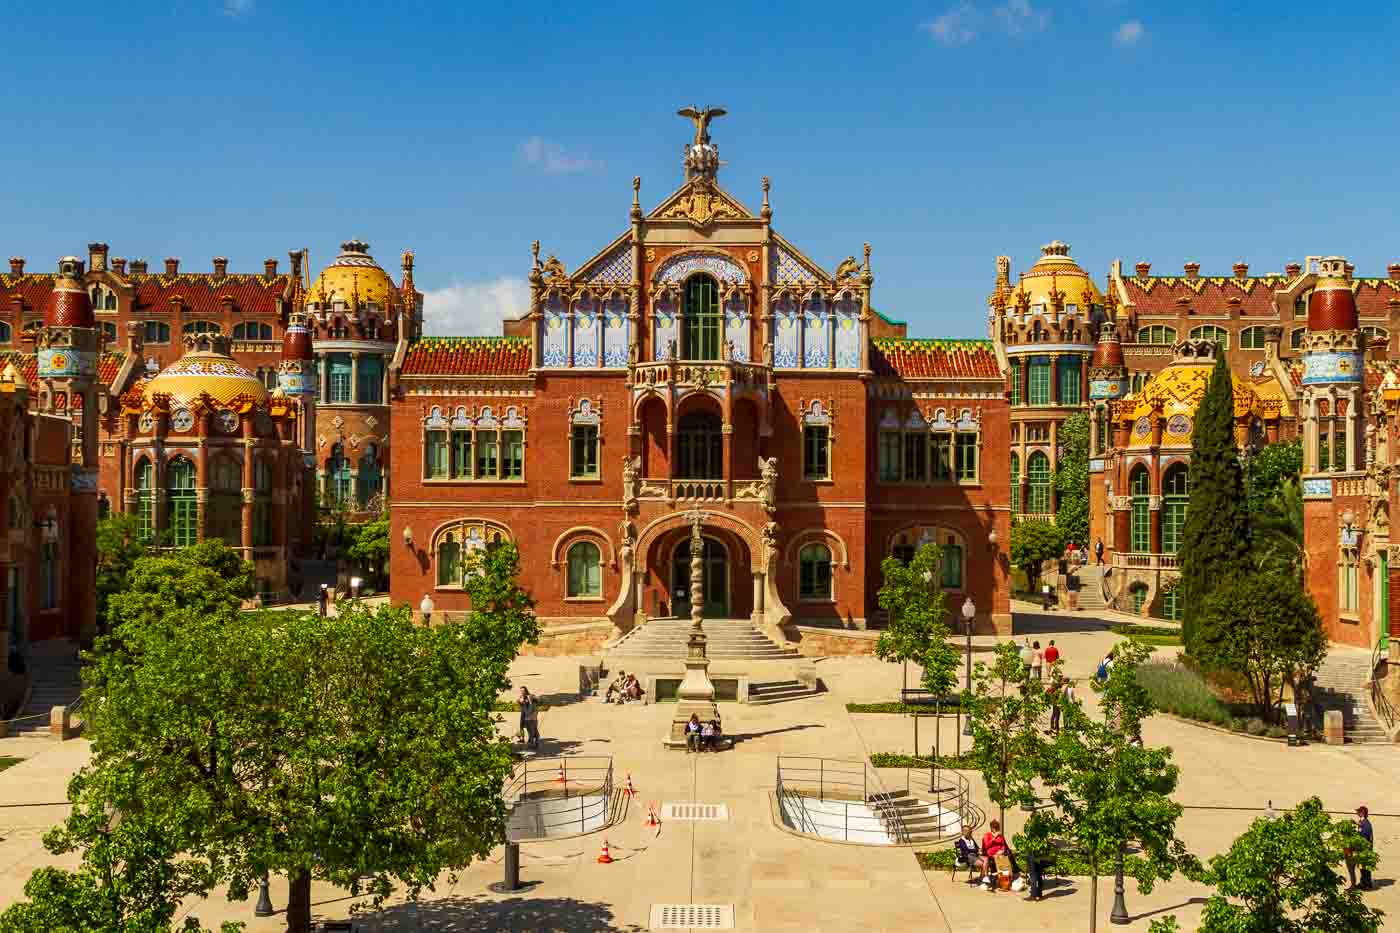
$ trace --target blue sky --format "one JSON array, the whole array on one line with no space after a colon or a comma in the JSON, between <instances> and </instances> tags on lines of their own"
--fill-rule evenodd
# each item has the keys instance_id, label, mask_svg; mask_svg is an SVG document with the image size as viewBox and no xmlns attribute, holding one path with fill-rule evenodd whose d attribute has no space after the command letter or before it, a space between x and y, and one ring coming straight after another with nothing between
<instances>
[{"instance_id":1,"label":"blue sky","mask_svg":"<svg viewBox=\"0 0 1400 933\"><path fill-rule=\"evenodd\" d=\"M229 255L233 269L260 271L262 258L307 245L318 269L347 237L364 237L395 276L401 249L417 251L419 287L429 294L429 329L441 333L496 332L501 314L521 309L531 239L574 266L626 228L632 175L640 175L648 208L677 186L688 125L673 110L690 103L730 109L713 127L726 188L756 209L761 175L771 175L776 228L828 267L872 242L877 307L921 336L982 336L996 254L1010 254L1014 273L1034 262L1040 244L1059 237L1100 281L1114 258L1152 260L1155 272L1178 272L1187 259L1221 275L1239 258L1266 272L1309 254L1346 254L1368 276L1400 257L1393 36L1400 22L1397 5L1326 10L1300 3L1150 4L1108 0L829 4L300 4L261 0L183 0L177 3L20 4L6 12L9 41L0 65L11 130L0 152L0 256L25 255L37 270L102 239L119 255L208 269L210 256Z\"/></svg>"}]
</instances>

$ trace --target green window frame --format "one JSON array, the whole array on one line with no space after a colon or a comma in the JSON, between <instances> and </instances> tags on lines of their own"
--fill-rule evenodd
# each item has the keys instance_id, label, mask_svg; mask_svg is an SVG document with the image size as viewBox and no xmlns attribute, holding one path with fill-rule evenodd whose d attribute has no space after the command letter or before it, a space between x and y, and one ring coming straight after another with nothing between
<instances>
[{"instance_id":1,"label":"green window frame","mask_svg":"<svg viewBox=\"0 0 1400 933\"><path fill-rule=\"evenodd\" d=\"M1015 515L1021 512L1020 459L1018 453L1012 452L1010 456L1010 470L1009 485L1011 514Z\"/></svg>"},{"instance_id":2,"label":"green window frame","mask_svg":"<svg viewBox=\"0 0 1400 933\"><path fill-rule=\"evenodd\" d=\"M571 598L600 598L602 593L601 580L601 555L599 547L591 541L580 541L570 546L567 557L567 582L566 597Z\"/></svg>"},{"instance_id":3,"label":"green window frame","mask_svg":"<svg viewBox=\"0 0 1400 933\"><path fill-rule=\"evenodd\" d=\"M686 360L720 360L722 321L718 285L712 276L698 274L687 280L685 289L682 334L682 352Z\"/></svg>"},{"instance_id":4,"label":"green window frame","mask_svg":"<svg viewBox=\"0 0 1400 933\"><path fill-rule=\"evenodd\" d=\"M330 497L338 506L347 507L353 503L354 479L348 458L344 455L344 446L338 443L333 445L331 455L327 463L327 490Z\"/></svg>"},{"instance_id":5,"label":"green window frame","mask_svg":"<svg viewBox=\"0 0 1400 933\"><path fill-rule=\"evenodd\" d=\"M325 402L333 404L347 404L353 402L353 366L350 355L346 353L334 353L326 355L328 370L328 396Z\"/></svg>"},{"instance_id":6,"label":"green window frame","mask_svg":"<svg viewBox=\"0 0 1400 933\"><path fill-rule=\"evenodd\" d=\"M1029 405L1046 405L1051 404L1051 364L1048 359L1037 359L1030 362L1028 385Z\"/></svg>"},{"instance_id":7,"label":"green window frame","mask_svg":"<svg viewBox=\"0 0 1400 933\"><path fill-rule=\"evenodd\" d=\"M502 478L510 480L523 479L524 450L523 430L506 430L501 432L502 444Z\"/></svg>"},{"instance_id":8,"label":"green window frame","mask_svg":"<svg viewBox=\"0 0 1400 933\"><path fill-rule=\"evenodd\" d=\"M1150 479L1146 468L1139 466L1130 477L1131 510L1130 517L1130 551L1137 553L1149 552L1151 548L1151 525L1149 496L1150 490Z\"/></svg>"},{"instance_id":9,"label":"green window frame","mask_svg":"<svg viewBox=\"0 0 1400 933\"><path fill-rule=\"evenodd\" d=\"M880 431L878 439L878 478L881 483L899 483L902 476L902 443L900 431Z\"/></svg>"},{"instance_id":10,"label":"green window frame","mask_svg":"<svg viewBox=\"0 0 1400 933\"><path fill-rule=\"evenodd\" d=\"M1174 328L1164 325L1152 325L1138 329L1137 337L1138 344L1159 345L1170 345L1176 343L1176 332Z\"/></svg>"},{"instance_id":11,"label":"green window frame","mask_svg":"<svg viewBox=\"0 0 1400 933\"><path fill-rule=\"evenodd\" d=\"M921 432L907 432L903 434L904 458L903 482L923 483L928 481L928 445L927 436Z\"/></svg>"},{"instance_id":12,"label":"green window frame","mask_svg":"<svg viewBox=\"0 0 1400 933\"><path fill-rule=\"evenodd\" d=\"M1253 326L1242 329L1239 336L1239 343L1240 349L1255 350L1261 350L1265 348L1266 331L1264 327L1258 326Z\"/></svg>"},{"instance_id":13,"label":"green window frame","mask_svg":"<svg viewBox=\"0 0 1400 933\"><path fill-rule=\"evenodd\" d=\"M498 477L499 465L499 435L497 431L478 431L476 437L476 478L481 479L494 479Z\"/></svg>"},{"instance_id":14,"label":"green window frame","mask_svg":"<svg viewBox=\"0 0 1400 933\"><path fill-rule=\"evenodd\" d=\"M1182 603L1180 598L1179 589L1174 587L1163 594L1161 602L1161 617L1166 620L1173 621L1180 621L1182 617Z\"/></svg>"},{"instance_id":15,"label":"green window frame","mask_svg":"<svg viewBox=\"0 0 1400 933\"><path fill-rule=\"evenodd\" d=\"M356 476L357 502L361 508L366 507L382 491L382 470L377 453L376 445L368 444L360 459Z\"/></svg>"},{"instance_id":16,"label":"green window frame","mask_svg":"<svg viewBox=\"0 0 1400 933\"><path fill-rule=\"evenodd\" d=\"M1027 467L1028 493L1028 512L1034 514L1042 514L1051 512L1051 473L1049 459L1044 452L1037 451L1028 456Z\"/></svg>"},{"instance_id":17,"label":"green window frame","mask_svg":"<svg viewBox=\"0 0 1400 933\"><path fill-rule=\"evenodd\" d=\"M1145 584L1135 584L1129 590L1133 613L1140 615L1146 602L1147 592L1147 588Z\"/></svg>"},{"instance_id":18,"label":"green window frame","mask_svg":"<svg viewBox=\"0 0 1400 933\"><path fill-rule=\"evenodd\" d=\"M830 479L830 428L822 425L806 425L804 429L804 479L811 481Z\"/></svg>"},{"instance_id":19,"label":"green window frame","mask_svg":"<svg viewBox=\"0 0 1400 933\"><path fill-rule=\"evenodd\" d=\"M1021 392L1021 374L1022 360L1012 360L1009 364L1009 384L1008 389L1009 401L1010 405L1020 405L1022 401Z\"/></svg>"},{"instance_id":20,"label":"green window frame","mask_svg":"<svg viewBox=\"0 0 1400 933\"><path fill-rule=\"evenodd\" d=\"M222 332L221 327L218 323L206 320L196 320L184 324L182 330L183 334L192 334L196 335L205 334L219 334Z\"/></svg>"},{"instance_id":21,"label":"green window frame","mask_svg":"<svg viewBox=\"0 0 1400 933\"><path fill-rule=\"evenodd\" d=\"M975 482L978 478L978 436L974 433L962 432L956 435L956 461L957 477L960 482Z\"/></svg>"},{"instance_id":22,"label":"green window frame","mask_svg":"<svg viewBox=\"0 0 1400 933\"><path fill-rule=\"evenodd\" d=\"M1180 552L1189 498L1189 472L1185 464L1176 464L1168 470L1164 477L1161 519L1162 523L1163 554L1176 554Z\"/></svg>"},{"instance_id":23,"label":"green window frame","mask_svg":"<svg viewBox=\"0 0 1400 933\"><path fill-rule=\"evenodd\" d=\"M425 433L424 475L426 479L443 479L449 477L449 459L448 432L441 430L430 430Z\"/></svg>"},{"instance_id":24,"label":"green window frame","mask_svg":"<svg viewBox=\"0 0 1400 933\"><path fill-rule=\"evenodd\" d=\"M143 342L147 344L169 344L171 335L169 324L163 322L149 320L143 322Z\"/></svg>"},{"instance_id":25,"label":"green window frame","mask_svg":"<svg viewBox=\"0 0 1400 933\"><path fill-rule=\"evenodd\" d=\"M936 433L931 436L931 458L932 478L933 482L947 482L952 480L954 476L953 457L953 436L946 433Z\"/></svg>"},{"instance_id":26,"label":"green window frame","mask_svg":"<svg viewBox=\"0 0 1400 933\"><path fill-rule=\"evenodd\" d=\"M831 556L831 551L826 545L816 542L812 542L803 546L799 553L799 598L808 601L828 601L833 598Z\"/></svg>"},{"instance_id":27,"label":"green window frame","mask_svg":"<svg viewBox=\"0 0 1400 933\"><path fill-rule=\"evenodd\" d=\"M723 475L723 438L721 421L718 416L708 412L698 412L683 416L680 420L677 449L678 464L677 477L687 479L721 479Z\"/></svg>"},{"instance_id":28,"label":"green window frame","mask_svg":"<svg viewBox=\"0 0 1400 933\"><path fill-rule=\"evenodd\" d=\"M378 355L366 354L359 358L356 390L358 404L383 404L383 376L384 368L383 359Z\"/></svg>"},{"instance_id":29,"label":"green window frame","mask_svg":"<svg viewBox=\"0 0 1400 933\"><path fill-rule=\"evenodd\" d=\"M472 441L472 432L468 430L453 430L451 434L451 453L450 468L452 477L458 479L471 479L473 474Z\"/></svg>"},{"instance_id":30,"label":"green window frame","mask_svg":"<svg viewBox=\"0 0 1400 933\"><path fill-rule=\"evenodd\" d=\"M198 541L198 521L195 485L196 471L193 463L182 457L171 461L167 468L167 486L169 505L171 544L175 547L189 547Z\"/></svg>"},{"instance_id":31,"label":"green window frame","mask_svg":"<svg viewBox=\"0 0 1400 933\"><path fill-rule=\"evenodd\" d=\"M1295 352L1301 351L1302 344L1307 330L1305 327L1300 327L1290 331L1290 349Z\"/></svg>"},{"instance_id":32,"label":"green window frame","mask_svg":"<svg viewBox=\"0 0 1400 933\"><path fill-rule=\"evenodd\" d=\"M155 535L154 516L154 466L149 460L143 459L138 463L136 470L136 485L138 500L138 514L142 540L150 542ZM12 520L17 510L12 506Z\"/></svg>"},{"instance_id":33,"label":"green window frame","mask_svg":"<svg viewBox=\"0 0 1400 933\"><path fill-rule=\"evenodd\" d=\"M437 548L437 587L459 586L461 582L461 545L456 539L453 533L449 532L440 541Z\"/></svg>"},{"instance_id":34,"label":"green window frame","mask_svg":"<svg viewBox=\"0 0 1400 933\"><path fill-rule=\"evenodd\" d=\"M1081 361L1076 357L1063 356L1057 359L1057 400L1059 405L1078 405L1082 402L1081 379Z\"/></svg>"},{"instance_id":35,"label":"green window frame","mask_svg":"<svg viewBox=\"0 0 1400 933\"><path fill-rule=\"evenodd\" d=\"M591 424L574 424L571 428L571 451L570 474L571 478L599 478L598 460L598 426Z\"/></svg>"},{"instance_id":36,"label":"green window frame","mask_svg":"<svg viewBox=\"0 0 1400 933\"><path fill-rule=\"evenodd\" d=\"M941 557L941 584L943 589L950 590L960 590L963 585L963 548L958 544L950 541L943 546Z\"/></svg>"},{"instance_id":37,"label":"green window frame","mask_svg":"<svg viewBox=\"0 0 1400 933\"><path fill-rule=\"evenodd\" d=\"M1215 342L1223 349L1229 349L1229 333L1223 328L1213 325L1200 325L1190 330L1190 338L1194 340L1203 340Z\"/></svg>"}]
</instances>

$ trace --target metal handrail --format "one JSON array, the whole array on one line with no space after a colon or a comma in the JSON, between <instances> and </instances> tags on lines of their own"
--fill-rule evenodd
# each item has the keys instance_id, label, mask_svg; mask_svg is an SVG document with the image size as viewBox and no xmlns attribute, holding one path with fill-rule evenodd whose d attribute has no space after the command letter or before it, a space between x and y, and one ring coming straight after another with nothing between
<instances>
[{"instance_id":1,"label":"metal handrail","mask_svg":"<svg viewBox=\"0 0 1400 933\"><path fill-rule=\"evenodd\" d=\"M848 839L854 821L856 829L873 828L870 824L876 823L898 843L909 842L909 832L898 808L891 805L890 795L876 771L863 762L844 760L786 756L777 756L775 785L780 800L805 796L797 788L815 789L817 798L842 804L843 819L840 827L844 838ZM837 824L815 819L803 804L803 817L814 827L837 829ZM860 806L870 809L875 815L851 814L850 805L857 800Z\"/></svg>"},{"instance_id":2,"label":"metal handrail","mask_svg":"<svg viewBox=\"0 0 1400 933\"><path fill-rule=\"evenodd\" d=\"M528 759L519 763L502 790L502 797L509 810L523 801L557 799L565 801L564 807L549 813L537 811L534 825L530 834L516 836L511 840L545 837L548 830L577 824L580 832L585 831L589 821L599 814L606 814L611 806L614 786L614 766L611 756L561 756L547 759ZM562 819L549 820L545 817L563 813ZM576 806L568 803L572 799L578 802Z\"/></svg>"},{"instance_id":3,"label":"metal handrail","mask_svg":"<svg viewBox=\"0 0 1400 933\"><path fill-rule=\"evenodd\" d=\"M1372 654L1368 683L1373 707L1388 731L1394 727L1396 712L1376 675L1377 668L1381 662L1381 642L1378 638Z\"/></svg>"}]
</instances>

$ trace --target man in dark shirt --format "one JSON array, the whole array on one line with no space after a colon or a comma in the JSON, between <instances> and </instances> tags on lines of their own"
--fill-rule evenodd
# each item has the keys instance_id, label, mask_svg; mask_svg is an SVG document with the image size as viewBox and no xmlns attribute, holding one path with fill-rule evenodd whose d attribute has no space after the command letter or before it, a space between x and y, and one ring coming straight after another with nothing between
<instances>
[{"instance_id":1,"label":"man in dark shirt","mask_svg":"<svg viewBox=\"0 0 1400 933\"><path fill-rule=\"evenodd\" d=\"M1369 818L1369 812L1367 807L1364 805L1357 808L1356 813L1358 817L1357 828L1360 835L1366 840L1368 847L1374 850L1373 828ZM1363 890L1372 890L1373 886L1372 873L1369 868L1361 867L1359 888Z\"/></svg>"}]
</instances>

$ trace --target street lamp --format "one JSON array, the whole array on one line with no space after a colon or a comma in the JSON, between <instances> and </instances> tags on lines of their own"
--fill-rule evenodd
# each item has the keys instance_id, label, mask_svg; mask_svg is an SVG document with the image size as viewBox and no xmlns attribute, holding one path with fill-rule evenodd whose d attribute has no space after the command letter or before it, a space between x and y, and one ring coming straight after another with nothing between
<instances>
[{"instance_id":1,"label":"street lamp","mask_svg":"<svg viewBox=\"0 0 1400 933\"><path fill-rule=\"evenodd\" d=\"M422 617L424 626L430 624L432 614L434 610L434 603L429 594L425 594L419 606Z\"/></svg>"},{"instance_id":2,"label":"street lamp","mask_svg":"<svg viewBox=\"0 0 1400 933\"><path fill-rule=\"evenodd\" d=\"M965 687L969 695L972 689L971 676L972 631L976 610L973 600L968 596L961 609L965 622L966 647L965 668ZM964 720L962 735L969 737L973 735L971 725L971 714L969 709Z\"/></svg>"},{"instance_id":3,"label":"street lamp","mask_svg":"<svg viewBox=\"0 0 1400 933\"><path fill-rule=\"evenodd\" d=\"M263 875L259 881L259 894L257 903L254 909L255 916L260 917L265 917L273 915L274 910L270 900L269 887L269 881L267 876Z\"/></svg>"}]
</instances>

